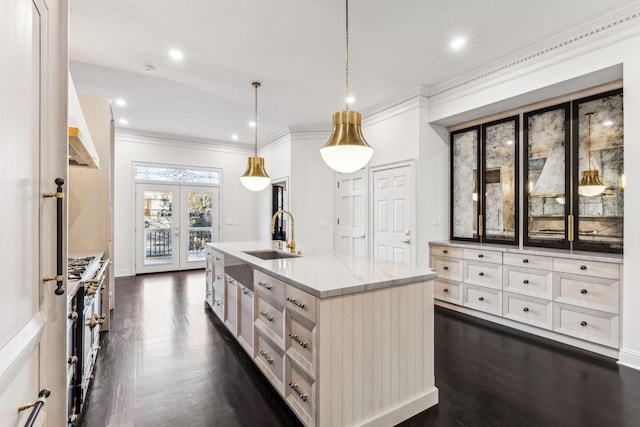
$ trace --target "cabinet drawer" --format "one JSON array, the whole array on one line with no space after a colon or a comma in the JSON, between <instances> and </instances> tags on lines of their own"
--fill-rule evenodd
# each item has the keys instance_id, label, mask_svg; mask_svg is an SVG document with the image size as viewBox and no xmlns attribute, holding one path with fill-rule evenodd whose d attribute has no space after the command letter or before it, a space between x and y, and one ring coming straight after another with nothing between
<instances>
[{"instance_id":1,"label":"cabinet drawer","mask_svg":"<svg viewBox=\"0 0 640 427\"><path fill-rule=\"evenodd\" d=\"M211 255L212 261L214 265L217 264L221 266L224 266L224 254L215 250L211 250Z\"/></svg>"},{"instance_id":2,"label":"cabinet drawer","mask_svg":"<svg viewBox=\"0 0 640 427\"><path fill-rule=\"evenodd\" d=\"M462 276L461 272L462 270L462 262L458 259L434 258L434 265L433 267L437 274L439 278L457 281L462 281Z\"/></svg>"},{"instance_id":3,"label":"cabinet drawer","mask_svg":"<svg viewBox=\"0 0 640 427\"><path fill-rule=\"evenodd\" d=\"M220 282L214 282L213 287L213 294L212 298L213 302L212 308L214 312L220 319L220 320L224 321L224 285Z\"/></svg>"},{"instance_id":4,"label":"cabinet drawer","mask_svg":"<svg viewBox=\"0 0 640 427\"><path fill-rule=\"evenodd\" d=\"M294 313L287 316L288 323L286 340L287 354L298 362L304 369L310 373L315 373L314 353L315 355L314 335L315 323L310 322L309 320Z\"/></svg>"},{"instance_id":5,"label":"cabinet drawer","mask_svg":"<svg viewBox=\"0 0 640 427\"><path fill-rule=\"evenodd\" d=\"M211 282L207 282L206 285L206 289L205 300L208 305L212 308L213 306L213 286Z\"/></svg>"},{"instance_id":6,"label":"cabinet drawer","mask_svg":"<svg viewBox=\"0 0 640 427\"><path fill-rule=\"evenodd\" d=\"M509 253L503 253L503 264L507 265L549 270L553 270L553 258L544 256L534 255L521 254Z\"/></svg>"},{"instance_id":7,"label":"cabinet drawer","mask_svg":"<svg viewBox=\"0 0 640 427\"><path fill-rule=\"evenodd\" d=\"M615 279L609 279L576 275L563 273L556 273L555 278L555 292L554 299L558 302L572 304L587 308L615 313L619 313L619 281Z\"/></svg>"},{"instance_id":8,"label":"cabinet drawer","mask_svg":"<svg viewBox=\"0 0 640 427\"><path fill-rule=\"evenodd\" d=\"M258 321L267 327L265 331L271 338L277 342L281 342L283 338L284 325L283 320L283 308L276 306L268 299L263 298L259 293L257 298L255 318L257 323Z\"/></svg>"},{"instance_id":9,"label":"cabinet drawer","mask_svg":"<svg viewBox=\"0 0 640 427\"><path fill-rule=\"evenodd\" d=\"M313 426L315 418L314 416L316 387L315 382L311 376L289 359L287 361L287 375L285 387L285 393L286 399L290 406L307 426Z\"/></svg>"},{"instance_id":10,"label":"cabinet drawer","mask_svg":"<svg viewBox=\"0 0 640 427\"><path fill-rule=\"evenodd\" d=\"M552 329L553 309L553 305L552 301L528 297L524 296L505 292L503 295L503 316L520 322L547 329Z\"/></svg>"},{"instance_id":11,"label":"cabinet drawer","mask_svg":"<svg viewBox=\"0 0 640 427\"><path fill-rule=\"evenodd\" d=\"M444 280L436 279L434 282L434 298L445 301L460 305L462 304L461 291L461 284L458 282L452 282Z\"/></svg>"},{"instance_id":12,"label":"cabinet drawer","mask_svg":"<svg viewBox=\"0 0 640 427\"><path fill-rule=\"evenodd\" d=\"M279 303L284 305L285 291L285 283L258 270L254 270L254 291L261 295L266 296Z\"/></svg>"},{"instance_id":13,"label":"cabinet drawer","mask_svg":"<svg viewBox=\"0 0 640 427\"><path fill-rule=\"evenodd\" d=\"M464 282L498 289L502 289L502 265L471 261L465 261L463 265L464 271Z\"/></svg>"},{"instance_id":14,"label":"cabinet drawer","mask_svg":"<svg viewBox=\"0 0 640 427\"><path fill-rule=\"evenodd\" d=\"M288 310L294 311L306 317L315 323L317 318L316 303L316 297L305 292L290 285L286 285L286 292L285 305Z\"/></svg>"},{"instance_id":15,"label":"cabinet drawer","mask_svg":"<svg viewBox=\"0 0 640 427\"><path fill-rule=\"evenodd\" d=\"M253 347L253 328L254 324L253 309L253 291L238 283L238 298L239 302L238 325L238 340L245 348L250 354Z\"/></svg>"},{"instance_id":16,"label":"cabinet drawer","mask_svg":"<svg viewBox=\"0 0 640 427\"><path fill-rule=\"evenodd\" d=\"M572 259L558 258L554 258L554 271L587 276L608 278L613 279L619 279L620 271L619 264L602 262L586 261Z\"/></svg>"},{"instance_id":17,"label":"cabinet drawer","mask_svg":"<svg viewBox=\"0 0 640 427\"><path fill-rule=\"evenodd\" d=\"M586 340L616 348L619 346L619 318L616 314L605 313L559 303L555 303L554 310L554 331Z\"/></svg>"},{"instance_id":18,"label":"cabinet drawer","mask_svg":"<svg viewBox=\"0 0 640 427\"><path fill-rule=\"evenodd\" d=\"M553 293L553 272L550 270L539 270L506 265L503 278L503 290L536 297L548 299L552 299Z\"/></svg>"},{"instance_id":19,"label":"cabinet drawer","mask_svg":"<svg viewBox=\"0 0 640 427\"><path fill-rule=\"evenodd\" d=\"M256 335L256 342L254 359L267 378L274 386L279 393L283 394L284 360L284 355L283 351L273 344L273 342L259 332Z\"/></svg>"},{"instance_id":20,"label":"cabinet drawer","mask_svg":"<svg viewBox=\"0 0 640 427\"><path fill-rule=\"evenodd\" d=\"M463 284L463 302L464 306L496 315L502 315L502 291L494 289L471 285Z\"/></svg>"},{"instance_id":21,"label":"cabinet drawer","mask_svg":"<svg viewBox=\"0 0 640 427\"><path fill-rule=\"evenodd\" d=\"M464 248L463 253L463 258L466 260L472 260L500 264L502 263L502 252L490 251L478 249L472 249Z\"/></svg>"},{"instance_id":22,"label":"cabinet drawer","mask_svg":"<svg viewBox=\"0 0 640 427\"><path fill-rule=\"evenodd\" d=\"M462 258L463 254L463 249L458 247L453 247L437 245L432 245L430 248L430 252L431 256L447 257L456 258Z\"/></svg>"},{"instance_id":23,"label":"cabinet drawer","mask_svg":"<svg viewBox=\"0 0 640 427\"><path fill-rule=\"evenodd\" d=\"M225 299L225 324L230 331L235 335L237 327L237 288L236 281L228 276L226 276Z\"/></svg>"}]
</instances>

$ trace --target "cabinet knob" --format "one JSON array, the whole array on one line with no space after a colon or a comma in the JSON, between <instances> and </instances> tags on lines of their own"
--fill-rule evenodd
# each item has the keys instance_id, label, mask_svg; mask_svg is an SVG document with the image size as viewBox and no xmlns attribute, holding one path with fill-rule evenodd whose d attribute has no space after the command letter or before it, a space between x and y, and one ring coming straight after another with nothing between
<instances>
[{"instance_id":1,"label":"cabinet knob","mask_svg":"<svg viewBox=\"0 0 640 427\"><path fill-rule=\"evenodd\" d=\"M524 279L526 280L523 280L523 284L529 284L529 280L528 279Z\"/></svg>"},{"instance_id":2,"label":"cabinet knob","mask_svg":"<svg viewBox=\"0 0 640 427\"><path fill-rule=\"evenodd\" d=\"M582 294L586 294L588 293L587 289L581 289L580 292Z\"/></svg>"},{"instance_id":3,"label":"cabinet knob","mask_svg":"<svg viewBox=\"0 0 640 427\"><path fill-rule=\"evenodd\" d=\"M442 250L443 255L444 254L447 254L448 252L448 250L444 249L446 250Z\"/></svg>"},{"instance_id":4,"label":"cabinet knob","mask_svg":"<svg viewBox=\"0 0 640 427\"><path fill-rule=\"evenodd\" d=\"M584 271L587 270L587 266L583 265L581 267L580 265L580 270Z\"/></svg>"},{"instance_id":5,"label":"cabinet knob","mask_svg":"<svg viewBox=\"0 0 640 427\"><path fill-rule=\"evenodd\" d=\"M525 312L529 312L529 308L528 307L524 307L526 308L523 308L524 313Z\"/></svg>"},{"instance_id":6,"label":"cabinet knob","mask_svg":"<svg viewBox=\"0 0 640 427\"><path fill-rule=\"evenodd\" d=\"M523 259L522 261L523 263L527 263L530 261L527 259Z\"/></svg>"},{"instance_id":7,"label":"cabinet knob","mask_svg":"<svg viewBox=\"0 0 640 427\"><path fill-rule=\"evenodd\" d=\"M483 298L482 296L477 299L480 301L484 301L484 296Z\"/></svg>"},{"instance_id":8,"label":"cabinet knob","mask_svg":"<svg viewBox=\"0 0 640 427\"><path fill-rule=\"evenodd\" d=\"M587 326L587 322L585 321L581 321L580 324L582 326Z\"/></svg>"},{"instance_id":9,"label":"cabinet knob","mask_svg":"<svg viewBox=\"0 0 640 427\"><path fill-rule=\"evenodd\" d=\"M448 288L447 288L443 289L444 294L445 293L448 293L449 292Z\"/></svg>"},{"instance_id":10,"label":"cabinet knob","mask_svg":"<svg viewBox=\"0 0 640 427\"><path fill-rule=\"evenodd\" d=\"M448 270L449 269L448 266L444 266L443 269L444 270Z\"/></svg>"},{"instance_id":11,"label":"cabinet knob","mask_svg":"<svg viewBox=\"0 0 640 427\"><path fill-rule=\"evenodd\" d=\"M485 256L482 254L478 254L478 258L482 258Z\"/></svg>"},{"instance_id":12,"label":"cabinet knob","mask_svg":"<svg viewBox=\"0 0 640 427\"><path fill-rule=\"evenodd\" d=\"M484 276L484 273L483 272L479 272L479 276Z\"/></svg>"}]
</instances>

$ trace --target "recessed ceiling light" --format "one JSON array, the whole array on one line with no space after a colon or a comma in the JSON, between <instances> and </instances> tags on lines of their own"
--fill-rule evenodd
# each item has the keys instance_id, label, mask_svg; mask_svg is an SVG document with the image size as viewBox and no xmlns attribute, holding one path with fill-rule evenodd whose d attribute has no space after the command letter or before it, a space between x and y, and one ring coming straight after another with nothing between
<instances>
[{"instance_id":1,"label":"recessed ceiling light","mask_svg":"<svg viewBox=\"0 0 640 427\"><path fill-rule=\"evenodd\" d=\"M240 137L236 134L234 134L231 136L233 140L238 140L239 138Z\"/></svg>"},{"instance_id":2,"label":"recessed ceiling light","mask_svg":"<svg viewBox=\"0 0 640 427\"><path fill-rule=\"evenodd\" d=\"M115 100L115 103L119 106L126 106L126 104L127 104L125 100L121 98L119 98Z\"/></svg>"},{"instance_id":3,"label":"recessed ceiling light","mask_svg":"<svg viewBox=\"0 0 640 427\"><path fill-rule=\"evenodd\" d=\"M128 120L123 118L121 119L119 119L119 123L123 125L127 125L128 124Z\"/></svg>"},{"instance_id":4,"label":"recessed ceiling light","mask_svg":"<svg viewBox=\"0 0 640 427\"><path fill-rule=\"evenodd\" d=\"M256 126L256 122L254 121L250 121L249 124L249 126L253 128L254 127Z\"/></svg>"},{"instance_id":5,"label":"recessed ceiling light","mask_svg":"<svg viewBox=\"0 0 640 427\"><path fill-rule=\"evenodd\" d=\"M175 50L171 50L169 54L172 60L173 59L175 61L182 61L183 59L183 54L181 51L177 50L173 49Z\"/></svg>"},{"instance_id":6,"label":"recessed ceiling light","mask_svg":"<svg viewBox=\"0 0 640 427\"><path fill-rule=\"evenodd\" d=\"M607 120L603 122L603 126L608 127L609 127L613 126L614 122L611 120Z\"/></svg>"},{"instance_id":7,"label":"recessed ceiling light","mask_svg":"<svg viewBox=\"0 0 640 427\"><path fill-rule=\"evenodd\" d=\"M353 96L348 96L346 99L346 103L349 104L351 104L355 102L355 100Z\"/></svg>"},{"instance_id":8,"label":"recessed ceiling light","mask_svg":"<svg viewBox=\"0 0 640 427\"><path fill-rule=\"evenodd\" d=\"M450 44L451 49L456 50L458 50L465 46L466 42L466 40L462 37L457 37L452 40Z\"/></svg>"}]
</instances>

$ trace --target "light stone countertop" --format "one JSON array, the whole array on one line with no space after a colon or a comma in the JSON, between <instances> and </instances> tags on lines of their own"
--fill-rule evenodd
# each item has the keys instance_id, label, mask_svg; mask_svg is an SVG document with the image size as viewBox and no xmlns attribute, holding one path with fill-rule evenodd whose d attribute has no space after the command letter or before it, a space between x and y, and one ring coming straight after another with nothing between
<instances>
[{"instance_id":1,"label":"light stone countertop","mask_svg":"<svg viewBox=\"0 0 640 427\"><path fill-rule=\"evenodd\" d=\"M244 253L243 251L268 250L273 249L273 241L245 241L243 242L227 242L207 243L215 250L237 258L250 264L257 269L310 294L320 298L326 298L431 280L436 277L436 273L428 267L404 264L399 264L362 257L338 255L331 253L316 253L304 254L298 257L269 260L264 260Z\"/></svg>"}]
</instances>

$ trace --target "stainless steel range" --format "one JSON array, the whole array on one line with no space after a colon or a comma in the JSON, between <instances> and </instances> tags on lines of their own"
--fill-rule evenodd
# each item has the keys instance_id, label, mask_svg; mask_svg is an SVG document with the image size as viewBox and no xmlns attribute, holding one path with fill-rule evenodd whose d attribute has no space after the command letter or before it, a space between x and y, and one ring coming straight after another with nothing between
<instances>
[{"instance_id":1,"label":"stainless steel range","mask_svg":"<svg viewBox=\"0 0 640 427\"><path fill-rule=\"evenodd\" d=\"M68 311L68 369L67 373L68 395L68 424L72 425L82 410L88 388L90 384L99 346L100 327L104 322L106 315L102 313L102 293L107 270L110 260L103 260L101 254L97 254L69 257L68 262L68 286L69 292Z\"/></svg>"}]
</instances>

